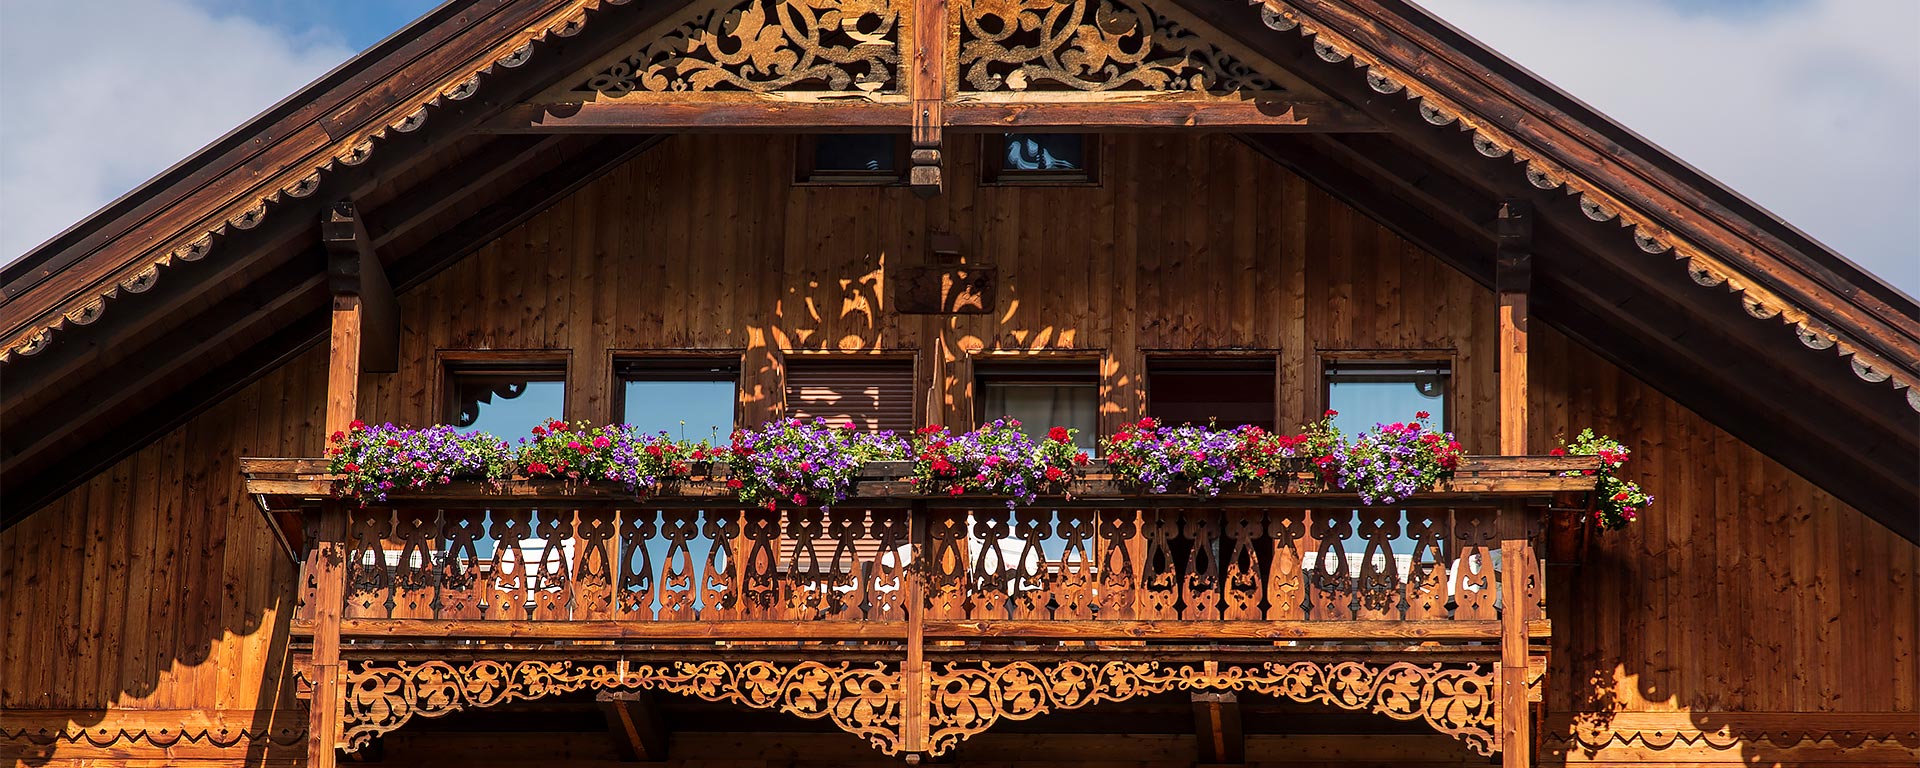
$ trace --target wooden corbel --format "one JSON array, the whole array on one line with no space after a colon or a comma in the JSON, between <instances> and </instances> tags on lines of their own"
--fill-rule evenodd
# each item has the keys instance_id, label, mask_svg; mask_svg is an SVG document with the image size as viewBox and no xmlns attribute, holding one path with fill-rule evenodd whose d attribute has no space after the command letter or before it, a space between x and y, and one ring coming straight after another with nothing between
<instances>
[{"instance_id":1,"label":"wooden corbel","mask_svg":"<svg viewBox=\"0 0 1920 768\"><path fill-rule=\"evenodd\" d=\"M937 196L943 190L943 128L945 123L947 19L946 0L915 0L911 91L913 96L911 139L912 147L908 179L915 193L923 197Z\"/></svg>"},{"instance_id":2,"label":"wooden corbel","mask_svg":"<svg viewBox=\"0 0 1920 768\"><path fill-rule=\"evenodd\" d=\"M366 373L394 373L399 369L399 327L396 301L388 278L361 217L351 201L340 201L331 206L321 220L321 240L328 254L329 287L338 309L344 297L355 297L359 306L359 370Z\"/></svg>"}]
</instances>

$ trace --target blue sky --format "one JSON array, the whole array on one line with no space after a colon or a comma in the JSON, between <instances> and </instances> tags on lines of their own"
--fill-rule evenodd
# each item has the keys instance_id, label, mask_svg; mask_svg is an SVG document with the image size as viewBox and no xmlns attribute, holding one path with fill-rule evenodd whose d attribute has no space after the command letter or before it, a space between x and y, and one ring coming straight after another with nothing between
<instances>
[{"instance_id":1,"label":"blue sky","mask_svg":"<svg viewBox=\"0 0 1920 768\"><path fill-rule=\"evenodd\" d=\"M1420 0L1428 9L1725 183L1909 293L1920 294L1920 105L1920 0ZM6 0L0 3L0 261L10 261L435 6L419 0Z\"/></svg>"}]
</instances>

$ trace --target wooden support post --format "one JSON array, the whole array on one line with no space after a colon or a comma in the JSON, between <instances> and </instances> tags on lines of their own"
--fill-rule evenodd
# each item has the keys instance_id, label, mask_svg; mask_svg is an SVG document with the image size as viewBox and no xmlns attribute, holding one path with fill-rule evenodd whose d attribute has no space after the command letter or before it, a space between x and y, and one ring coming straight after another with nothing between
<instances>
[{"instance_id":1,"label":"wooden support post","mask_svg":"<svg viewBox=\"0 0 1920 768\"><path fill-rule=\"evenodd\" d=\"M1199 692L1191 695L1196 730L1198 763L1237 764L1245 761L1244 738L1241 725L1241 715L1236 695L1229 692Z\"/></svg>"},{"instance_id":2,"label":"wooden support post","mask_svg":"<svg viewBox=\"0 0 1920 768\"><path fill-rule=\"evenodd\" d=\"M947 34L949 24L945 0L914 0L911 90L913 100L911 137L912 147L909 181L915 193L923 197L937 196L942 190L944 106L947 94Z\"/></svg>"},{"instance_id":3,"label":"wooden support post","mask_svg":"<svg viewBox=\"0 0 1920 768\"><path fill-rule=\"evenodd\" d=\"M314 592L311 679L313 687L310 703L308 755L306 765L310 768L334 768L341 733L340 718L344 692L340 659L340 625L345 592L346 566L347 507L344 502L330 502L322 508L317 534L317 540L305 568L312 574L315 584Z\"/></svg>"},{"instance_id":4,"label":"wooden support post","mask_svg":"<svg viewBox=\"0 0 1920 768\"><path fill-rule=\"evenodd\" d=\"M360 303L358 362L362 373L397 373L399 364L399 325L396 301L382 262L377 256L372 241L352 202L341 201L332 205L322 219L321 235L328 257L329 288L335 297L354 296Z\"/></svg>"},{"instance_id":5,"label":"wooden support post","mask_svg":"<svg viewBox=\"0 0 1920 768\"><path fill-rule=\"evenodd\" d=\"M1510 199L1500 208L1497 226L1497 256L1495 285L1499 300L1500 451L1501 455L1524 455L1528 453L1528 331L1529 315L1528 296L1531 278L1532 218L1528 203Z\"/></svg>"},{"instance_id":6,"label":"wooden support post","mask_svg":"<svg viewBox=\"0 0 1920 768\"><path fill-rule=\"evenodd\" d=\"M596 697L605 714L616 751L623 762L665 761L668 754L668 731L653 692L644 690L627 692L601 692Z\"/></svg>"},{"instance_id":7,"label":"wooden support post","mask_svg":"<svg viewBox=\"0 0 1920 768\"><path fill-rule=\"evenodd\" d=\"M906 656L902 666L902 751L910 763L918 763L928 749L929 671L924 655L927 602L923 587L930 574L924 565L931 555L928 544L928 509L924 503L916 503L909 512L910 567L905 569L903 602L907 623Z\"/></svg>"},{"instance_id":8,"label":"wooden support post","mask_svg":"<svg viewBox=\"0 0 1920 768\"><path fill-rule=\"evenodd\" d=\"M324 426L326 436L346 430L356 417L357 407L357 390L360 370L359 359L363 308L359 297L351 295L336 295L333 300L331 323L328 383Z\"/></svg>"},{"instance_id":9,"label":"wooden support post","mask_svg":"<svg viewBox=\"0 0 1920 768\"><path fill-rule=\"evenodd\" d=\"M1525 508L1511 502L1502 508L1502 535L1499 586L1502 605L1498 704L1502 768L1524 768L1531 765L1532 741L1527 685L1529 650L1527 622L1530 612L1525 596L1524 581L1529 570L1526 560L1531 554L1526 537Z\"/></svg>"}]
</instances>

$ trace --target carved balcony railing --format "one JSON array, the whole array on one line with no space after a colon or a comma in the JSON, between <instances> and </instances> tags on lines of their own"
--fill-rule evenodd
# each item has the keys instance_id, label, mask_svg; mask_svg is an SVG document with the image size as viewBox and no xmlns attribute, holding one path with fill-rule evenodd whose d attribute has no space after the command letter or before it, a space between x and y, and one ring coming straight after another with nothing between
<instances>
[{"instance_id":1,"label":"carved balcony railing","mask_svg":"<svg viewBox=\"0 0 1920 768\"><path fill-rule=\"evenodd\" d=\"M1592 490L1592 460L1511 457L1471 459L1450 485L1391 507L1360 507L1345 493L1234 495L1215 498L1128 496L1101 477L1080 484L1073 496L1009 510L1003 500L914 497L893 468L876 468L851 500L829 509L747 509L708 484L692 482L672 496L637 498L618 487L527 481L458 484L401 494L371 507L333 497L335 481L316 460L243 460L250 487L303 564L297 642L337 642L343 663L339 744L352 749L412 718L579 689L658 689L826 719L892 753L941 753L995 722L1175 689L1247 691L1421 720L1485 753L1498 749L1501 697L1510 711L1535 698L1549 634L1540 556L1546 506L1555 496Z\"/></svg>"}]
</instances>

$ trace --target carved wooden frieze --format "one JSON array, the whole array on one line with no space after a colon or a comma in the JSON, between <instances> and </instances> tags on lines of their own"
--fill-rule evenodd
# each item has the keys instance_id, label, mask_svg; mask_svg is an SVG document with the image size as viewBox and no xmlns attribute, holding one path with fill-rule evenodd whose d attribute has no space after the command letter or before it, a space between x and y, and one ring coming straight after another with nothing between
<instances>
[{"instance_id":1,"label":"carved wooden frieze","mask_svg":"<svg viewBox=\"0 0 1920 768\"><path fill-rule=\"evenodd\" d=\"M1245 692L1386 715L1401 720L1420 720L1485 755L1494 751L1497 724L1494 670L1483 664L1368 663L1357 661L1306 661L1245 664L1114 661L1101 662L955 661L934 664L920 696L906 690L904 674L883 664L709 660L645 664L535 660L531 661L403 661L357 662L347 672L340 744L351 752L419 717L437 717L464 710L584 690L656 690L829 721L887 754L922 751L937 757L1003 720L1025 720L1052 712L1177 690ZM907 743L903 715L906 706L925 706L926 743Z\"/></svg>"},{"instance_id":2,"label":"carved wooden frieze","mask_svg":"<svg viewBox=\"0 0 1920 768\"><path fill-rule=\"evenodd\" d=\"M1239 691L1381 714L1401 720L1422 720L1434 729L1461 740L1480 755L1494 752L1497 727L1494 671L1480 664L1428 665L1404 662L1381 665L1352 661L1330 662L1304 661L1238 665L1207 663L1165 664L1154 662L1063 662L1045 665L1022 661L999 663L982 661L938 664L932 674L928 721L930 754L940 754L1002 720L1024 720L1051 712L1178 690Z\"/></svg>"},{"instance_id":3,"label":"carved wooden frieze","mask_svg":"<svg viewBox=\"0 0 1920 768\"><path fill-rule=\"evenodd\" d=\"M469 709L584 690L656 690L714 701L775 710L810 719L827 719L845 731L865 738L888 755L899 751L901 727L900 673L878 664L859 666L849 663L742 661L684 661L656 664L596 663L532 660L509 662L485 660L468 662L424 661L367 662L353 665L346 677L341 742L349 752L363 748L376 736L396 730L415 717L437 717Z\"/></svg>"},{"instance_id":4,"label":"carved wooden frieze","mask_svg":"<svg viewBox=\"0 0 1920 768\"><path fill-rule=\"evenodd\" d=\"M700 4L695 13L673 27L644 34L622 55L598 65L567 94L572 99L608 99L650 94L810 92L816 94L886 94L900 91L900 3L889 0L730 0Z\"/></svg>"},{"instance_id":5,"label":"carved wooden frieze","mask_svg":"<svg viewBox=\"0 0 1920 768\"><path fill-rule=\"evenodd\" d=\"M959 88L961 92L1010 93L1047 90L1099 92L1122 91L1199 95L1282 91L1275 78L1243 61L1175 19L1138 0L960 0L956 3L959 28Z\"/></svg>"}]
</instances>

